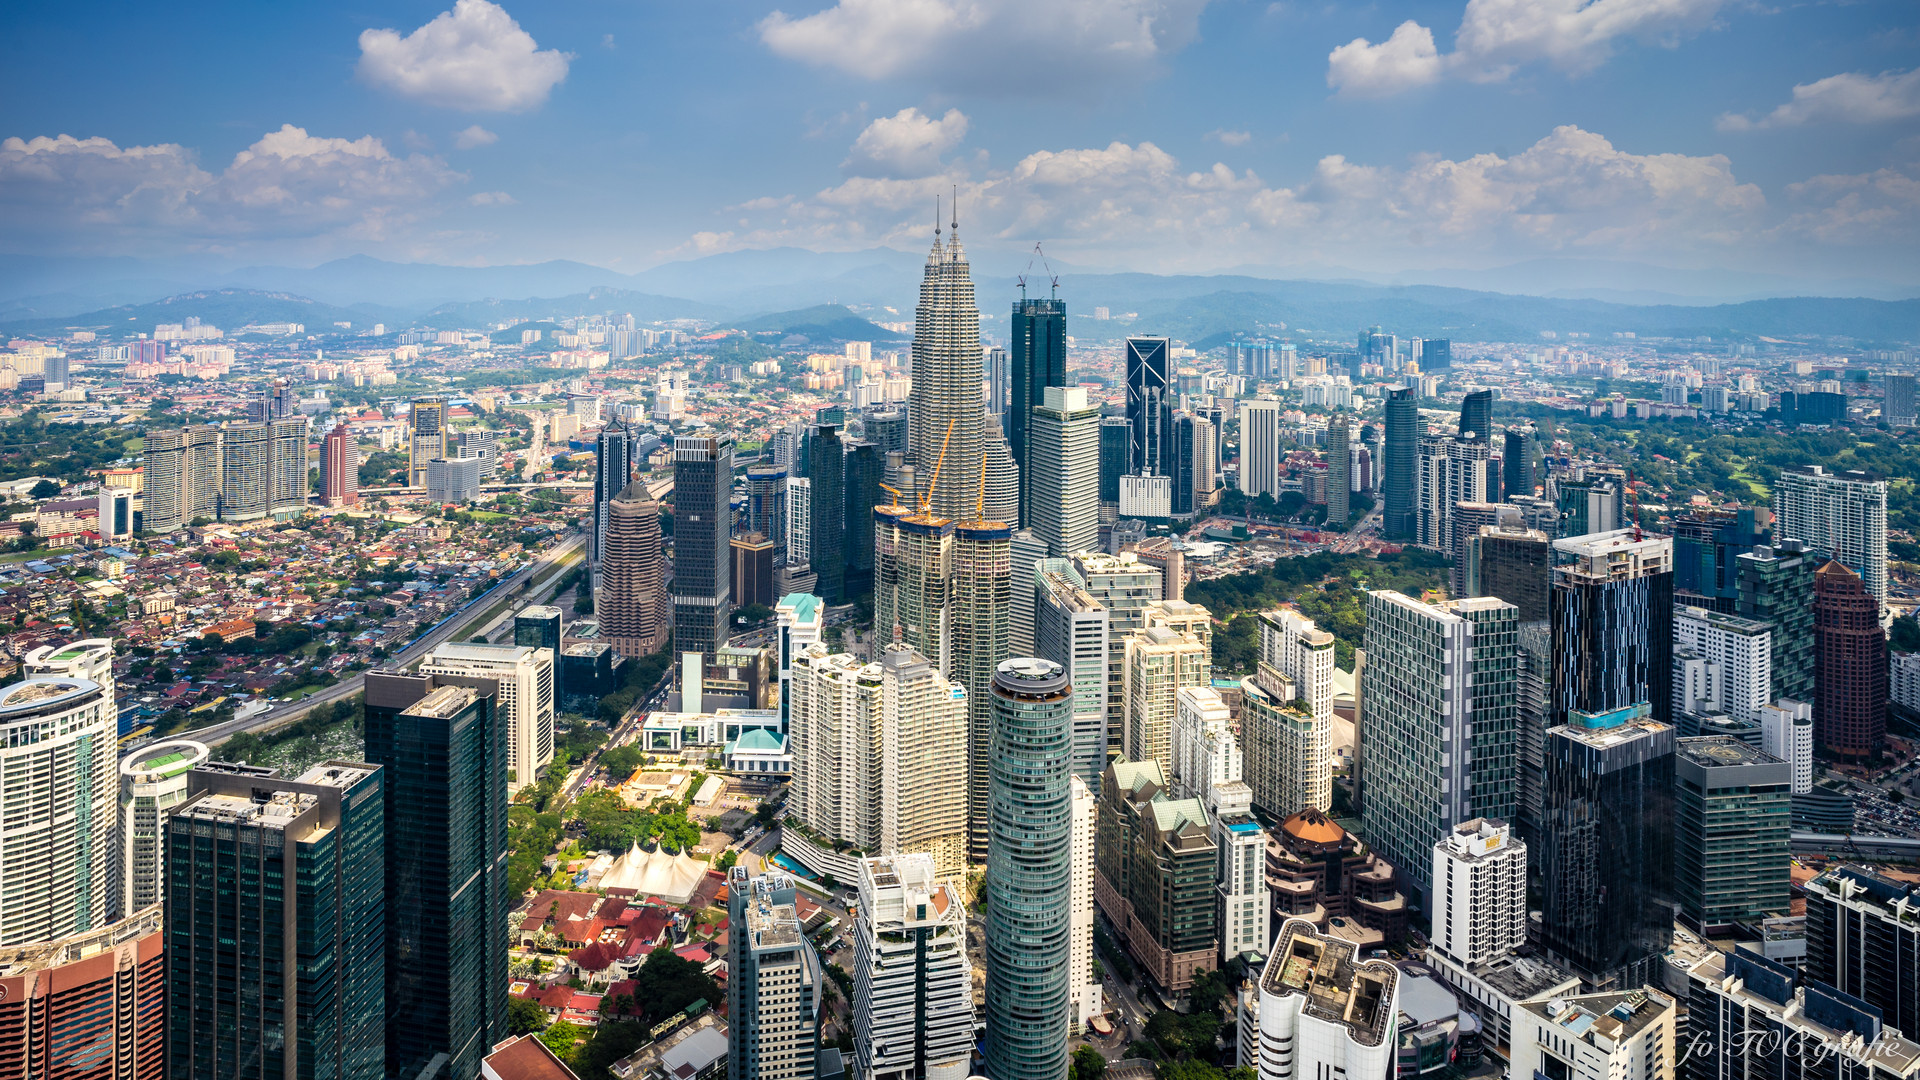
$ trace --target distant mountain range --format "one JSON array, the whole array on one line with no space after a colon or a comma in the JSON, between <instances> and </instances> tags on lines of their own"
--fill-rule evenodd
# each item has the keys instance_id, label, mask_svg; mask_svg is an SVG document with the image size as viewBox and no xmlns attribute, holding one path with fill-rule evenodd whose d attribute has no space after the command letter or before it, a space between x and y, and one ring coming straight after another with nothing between
<instances>
[{"instance_id":1,"label":"distant mountain range","mask_svg":"<svg viewBox=\"0 0 1920 1080\"><path fill-rule=\"evenodd\" d=\"M911 321L924 256L888 249L826 254L792 248L728 253L624 274L571 261L490 267L399 264L358 255L306 269L256 266L221 270L193 260L82 259L0 255L0 332L48 335L69 327L150 331L152 322L177 322L190 313L229 330L251 322L299 321L319 335L350 321L356 334L371 325L475 328L512 319L553 320L584 314L629 313L644 323L678 319L827 340L893 340L873 322ZM1288 335L1309 340L1349 340L1359 327L1378 324L1402 335L1538 342L1545 332L1674 336L1832 338L1865 343L1920 341L1920 301L1880 282L1881 296L1778 296L1714 304L1668 292L1689 282L1685 272L1601 261L1542 260L1497 271L1458 272L1505 285L1534 281L1534 294L1424 284L1288 279L1257 274L1155 275L1053 265L1072 317L1069 330L1079 341L1112 341L1130 333L1163 333L1202 345L1240 334ZM989 255L974 265L984 332L1001 339L1026 261ZM1756 286L1764 277L1721 274L1699 285ZM1034 295L1048 283L1037 273L1027 280ZM1101 306L1114 316L1106 322L1089 317Z\"/></svg>"}]
</instances>

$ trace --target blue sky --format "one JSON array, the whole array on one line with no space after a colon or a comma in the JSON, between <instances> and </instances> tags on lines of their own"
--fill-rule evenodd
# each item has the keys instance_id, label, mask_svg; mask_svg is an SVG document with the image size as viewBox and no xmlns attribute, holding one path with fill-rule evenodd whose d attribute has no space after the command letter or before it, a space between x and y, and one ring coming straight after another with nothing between
<instances>
[{"instance_id":1,"label":"blue sky","mask_svg":"<svg viewBox=\"0 0 1920 1080\"><path fill-rule=\"evenodd\" d=\"M1036 240L1075 265L1148 270L1488 267L1548 255L1920 282L1920 6L1907 1L1776 5L1698 0L1459 0L1406 4L1261 3L1239 0L712 0L702 3L351 2L332 4L9 4L10 57L0 76L0 249L34 254L215 255L232 260L308 264L356 251L401 260L489 264L568 258L629 270L715 251L786 245L835 250L926 245L936 193L960 191L963 235L972 247L1023 251Z\"/></svg>"}]
</instances>

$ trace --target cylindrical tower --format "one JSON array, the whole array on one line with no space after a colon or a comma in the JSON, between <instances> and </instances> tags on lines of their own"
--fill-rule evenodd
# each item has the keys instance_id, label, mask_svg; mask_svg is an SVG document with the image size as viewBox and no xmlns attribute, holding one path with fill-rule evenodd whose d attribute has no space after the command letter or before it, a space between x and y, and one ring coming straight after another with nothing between
<instances>
[{"instance_id":1,"label":"cylindrical tower","mask_svg":"<svg viewBox=\"0 0 1920 1080\"><path fill-rule=\"evenodd\" d=\"M997 666L1010 655L1009 638L1011 589L1011 526L996 520L969 520L955 526L950 597L950 678L964 685L968 698L968 842L970 862L985 861L989 850L990 758L994 728L994 712L991 690Z\"/></svg>"},{"instance_id":2,"label":"cylindrical tower","mask_svg":"<svg viewBox=\"0 0 1920 1080\"><path fill-rule=\"evenodd\" d=\"M0 945L15 945L64 937L105 926L115 905L111 884L118 857L116 840L117 778L114 770L117 718L111 689L93 680L69 676L31 677L0 690L0 727L8 736L0 746L0 774L8 778L0 801L8 826L0 844Z\"/></svg>"},{"instance_id":3,"label":"cylindrical tower","mask_svg":"<svg viewBox=\"0 0 1920 1080\"><path fill-rule=\"evenodd\" d=\"M187 800L187 772L209 760L210 750L203 744L188 740L169 740L149 745L123 759L120 766L120 825L121 831L120 912L133 913L164 901L164 889L160 861L165 819L176 805Z\"/></svg>"},{"instance_id":4,"label":"cylindrical tower","mask_svg":"<svg viewBox=\"0 0 1920 1080\"><path fill-rule=\"evenodd\" d=\"M991 757L990 845L986 881L988 904L985 1071L992 1080L1059 1080L1066 1075L1071 1008L1068 981L1070 958L1072 685L1066 670L1045 658L1015 658L999 663L993 681L994 742Z\"/></svg>"}]
</instances>

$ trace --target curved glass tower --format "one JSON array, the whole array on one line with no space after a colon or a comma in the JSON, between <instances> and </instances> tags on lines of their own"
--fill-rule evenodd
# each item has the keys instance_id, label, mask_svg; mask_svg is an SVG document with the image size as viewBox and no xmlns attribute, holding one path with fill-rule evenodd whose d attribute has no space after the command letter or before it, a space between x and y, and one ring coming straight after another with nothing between
<instances>
[{"instance_id":1,"label":"curved glass tower","mask_svg":"<svg viewBox=\"0 0 1920 1080\"><path fill-rule=\"evenodd\" d=\"M1043 658L1015 658L998 664L991 691L994 726L991 766L989 835L985 1071L992 1080L1060 1080L1067 1072L1067 1048L1072 1010L1069 997L1072 696L1070 676L1061 666Z\"/></svg>"}]
</instances>

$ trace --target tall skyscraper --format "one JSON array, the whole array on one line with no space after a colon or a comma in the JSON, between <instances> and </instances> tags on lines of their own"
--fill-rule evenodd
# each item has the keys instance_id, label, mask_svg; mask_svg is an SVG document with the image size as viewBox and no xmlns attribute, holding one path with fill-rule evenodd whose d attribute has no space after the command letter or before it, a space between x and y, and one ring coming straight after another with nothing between
<instances>
[{"instance_id":1,"label":"tall skyscraper","mask_svg":"<svg viewBox=\"0 0 1920 1080\"><path fill-rule=\"evenodd\" d=\"M1279 402L1271 399L1253 399L1239 402L1240 435L1239 487L1250 501L1262 494L1278 495L1279 433Z\"/></svg>"},{"instance_id":2,"label":"tall skyscraper","mask_svg":"<svg viewBox=\"0 0 1920 1080\"><path fill-rule=\"evenodd\" d=\"M1772 511L1763 508L1741 507L1736 510L1700 509L1674 514L1671 523L1674 545L1675 603L1730 614L1736 613L1738 601L1738 555L1771 546Z\"/></svg>"},{"instance_id":3,"label":"tall skyscraper","mask_svg":"<svg viewBox=\"0 0 1920 1080\"><path fill-rule=\"evenodd\" d=\"M1457 555L1462 532L1457 521L1457 511L1463 502L1476 506L1488 506L1482 499L1492 466L1489 449L1483 438L1476 434L1464 438L1426 437L1419 440L1416 491L1416 543L1421 547L1450 556Z\"/></svg>"},{"instance_id":4,"label":"tall skyscraper","mask_svg":"<svg viewBox=\"0 0 1920 1080\"><path fill-rule=\"evenodd\" d=\"M507 883L507 755L496 681L487 678L371 671L365 683L365 744L368 761L381 767L385 785L386 911L399 914L386 924L386 1075L415 1075L438 1054L447 1054L446 1076L477 1077L480 1058L507 1035L508 888Z\"/></svg>"},{"instance_id":5,"label":"tall skyscraper","mask_svg":"<svg viewBox=\"0 0 1920 1080\"><path fill-rule=\"evenodd\" d=\"M388 771L368 764L328 761L289 781L266 769L217 767L189 773L189 799L165 822L167 1075L174 1077L326 1076L370 1080L386 1077L384 984L390 973L385 941L390 928L414 912L387 914L386 814L394 796L386 787ZM467 1071L447 1075L479 1075L477 1055ZM496 943L504 976L504 933Z\"/></svg>"},{"instance_id":6,"label":"tall skyscraper","mask_svg":"<svg viewBox=\"0 0 1920 1080\"><path fill-rule=\"evenodd\" d=\"M984 450L983 467L984 491L975 503L988 519L1014 524L1018 522L1021 511L1020 502L1021 478L1019 470L1010 453L1000 419L988 417L983 428Z\"/></svg>"},{"instance_id":7,"label":"tall skyscraper","mask_svg":"<svg viewBox=\"0 0 1920 1080\"><path fill-rule=\"evenodd\" d=\"M1010 390L1005 428L1012 456L1021 469L1022 509L1020 520L1027 523L1033 504L1032 496L1025 494L1034 482L1027 453L1031 412L1046 403L1045 389L1067 386L1066 303L1056 297L1044 299L1022 297L1014 302L1010 320Z\"/></svg>"},{"instance_id":8,"label":"tall skyscraper","mask_svg":"<svg viewBox=\"0 0 1920 1080\"><path fill-rule=\"evenodd\" d=\"M650 496L644 482L634 481L608 503L608 525L599 588L594 602L602 637L621 656L632 658L648 655L664 647L672 627L673 606L667 590L659 506Z\"/></svg>"},{"instance_id":9,"label":"tall skyscraper","mask_svg":"<svg viewBox=\"0 0 1920 1080\"><path fill-rule=\"evenodd\" d=\"M1659 981L1672 935L1674 728L1649 716L1645 697L1598 713L1575 707L1565 709L1561 723L1545 732L1542 819L1536 843L1543 875L1541 941L1550 956L1601 989L1625 989Z\"/></svg>"},{"instance_id":10,"label":"tall skyscraper","mask_svg":"<svg viewBox=\"0 0 1920 1080\"><path fill-rule=\"evenodd\" d=\"M221 430L220 515L224 519L241 521L264 517L268 512L271 481L271 442L266 425L236 425Z\"/></svg>"},{"instance_id":11,"label":"tall skyscraper","mask_svg":"<svg viewBox=\"0 0 1920 1080\"><path fill-rule=\"evenodd\" d=\"M110 641L92 638L62 647L42 647L30 653L23 664L25 679L0 689L0 721L13 733L0 748L0 774L17 778L0 789L0 813L4 813L10 855L0 866L0 947L50 940L106 926L118 905L113 884L121 856L118 844L119 783L115 763L118 730Z\"/></svg>"},{"instance_id":12,"label":"tall skyscraper","mask_svg":"<svg viewBox=\"0 0 1920 1080\"><path fill-rule=\"evenodd\" d=\"M952 669L949 601L953 584L954 528L952 521L929 514L909 513L904 507L891 506L875 508L875 655L889 643L902 642L935 662L943 671Z\"/></svg>"},{"instance_id":13,"label":"tall skyscraper","mask_svg":"<svg viewBox=\"0 0 1920 1080\"><path fill-rule=\"evenodd\" d=\"M559 657L563 632L563 618L559 608L548 605L534 605L522 609L515 614L513 644L546 649Z\"/></svg>"},{"instance_id":14,"label":"tall skyscraper","mask_svg":"<svg viewBox=\"0 0 1920 1080\"><path fill-rule=\"evenodd\" d=\"M1920 409L1916 408L1916 376L1887 374L1882 377L1884 393L1881 421L1894 428L1909 428L1920 426Z\"/></svg>"},{"instance_id":15,"label":"tall skyscraper","mask_svg":"<svg viewBox=\"0 0 1920 1080\"><path fill-rule=\"evenodd\" d=\"M1736 556L1736 612L1743 617L1765 622L1772 626L1772 688L1769 700L1789 699L1810 703L1815 695L1816 649L1814 602L1814 574L1820 560L1806 552L1803 541L1783 540L1776 547L1760 547Z\"/></svg>"},{"instance_id":16,"label":"tall skyscraper","mask_svg":"<svg viewBox=\"0 0 1920 1080\"><path fill-rule=\"evenodd\" d=\"M1494 390L1481 390L1468 393L1463 399L1459 417L1457 432L1461 438L1471 434L1477 435L1484 441L1492 441L1492 408ZM1494 496L1490 494L1487 499L1491 502Z\"/></svg>"},{"instance_id":17,"label":"tall skyscraper","mask_svg":"<svg viewBox=\"0 0 1920 1080\"><path fill-rule=\"evenodd\" d=\"M809 427L805 450L810 491L809 547L811 564L817 576L816 593L830 605L844 602L844 581L852 556L846 546L845 456L840 438L832 425L819 424ZM676 566L676 603L678 594L678 570ZM727 498L724 487L720 498Z\"/></svg>"},{"instance_id":18,"label":"tall skyscraper","mask_svg":"<svg viewBox=\"0 0 1920 1080\"><path fill-rule=\"evenodd\" d=\"M9 1047L9 1063L22 1077L96 1077L100 1080L164 1080L166 1075L167 993L162 907L154 902L107 926L66 937L0 952L6 963L6 997L11 1006L0 1018L0 1044Z\"/></svg>"},{"instance_id":19,"label":"tall skyscraper","mask_svg":"<svg viewBox=\"0 0 1920 1080\"><path fill-rule=\"evenodd\" d=\"M1414 388L1398 386L1388 388L1385 403L1385 436L1379 481L1383 496L1382 533L1390 539L1411 540L1416 537L1417 448L1422 431Z\"/></svg>"},{"instance_id":20,"label":"tall skyscraper","mask_svg":"<svg viewBox=\"0 0 1920 1080\"><path fill-rule=\"evenodd\" d=\"M1292 609L1281 609L1259 615L1260 650L1255 675L1242 679L1241 727L1245 777L1255 807L1282 821L1304 808L1324 812L1331 809L1334 637Z\"/></svg>"},{"instance_id":21,"label":"tall skyscraper","mask_svg":"<svg viewBox=\"0 0 1920 1080\"><path fill-rule=\"evenodd\" d=\"M966 906L958 886L937 876L933 858L920 852L860 860L859 905L854 930L854 991L851 1005L858 1076L875 1080L966 1080L973 1039L972 966L967 953Z\"/></svg>"},{"instance_id":22,"label":"tall skyscraper","mask_svg":"<svg viewBox=\"0 0 1920 1080\"><path fill-rule=\"evenodd\" d=\"M439 398L426 398L412 402L409 410L408 429L409 476L408 483L409 487L425 487L427 462L448 457L447 402Z\"/></svg>"},{"instance_id":23,"label":"tall skyscraper","mask_svg":"<svg viewBox=\"0 0 1920 1080\"><path fill-rule=\"evenodd\" d=\"M1176 996L1191 986L1195 973L1218 962L1219 864L1209 813L1200 798L1174 798L1167 789L1163 770L1155 761L1128 762L1112 762L1103 778L1096 839L1096 896L1120 942L1137 961L1163 996Z\"/></svg>"},{"instance_id":24,"label":"tall skyscraper","mask_svg":"<svg viewBox=\"0 0 1920 1080\"><path fill-rule=\"evenodd\" d=\"M1097 787L1107 759L1107 730L1108 714L1106 669L1109 655L1109 622L1107 610L1093 598L1069 560L1047 559L1036 569L1035 654L1062 666L1068 672L1074 686L1073 757L1075 775L1091 787Z\"/></svg>"},{"instance_id":25,"label":"tall skyscraper","mask_svg":"<svg viewBox=\"0 0 1920 1080\"><path fill-rule=\"evenodd\" d=\"M1102 1011L1103 988L1100 980L1095 977L1093 932L1095 924L1094 857L1097 809L1095 797L1089 787L1077 774L1070 778L1071 806L1071 874L1069 932L1069 997L1073 1007L1074 1021L1070 1031L1083 1031L1091 1018Z\"/></svg>"},{"instance_id":26,"label":"tall skyscraper","mask_svg":"<svg viewBox=\"0 0 1920 1080\"><path fill-rule=\"evenodd\" d=\"M984 1072L997 1080L1057 1080L1066 1073L1069 1026L1072 1015L1069 982L1071 955L1071 800L1072 686L1064 668L1045 660L1027 658L1006 660L997 667L991 692L994 704L996 750L990 763L991 833L985 887L989 901L986 958Z\"/></svg>"},{"instance_id":27,"label":"tall skyscraper","mask_svg":"<svg viewBox=\"0 0 1920 1080\"><path fill-rule=\"evenodd\" d=\"M1209 645L1198 636L1173 627L1153 624L1150 615L1148 625L1130 634L1125 641L1124 694L1125 709L1124 754L1128 760L1158 762L1164 774L1172 769L1171 736L1180 688L1208 686L1212 674Z\"/></svg>"},{"instance_id":28,"label":"tall skyscraper","mask_svg":"<svg viewBox=\"0 0 1920 1080\"><path fill-rule=\"evenodd\" d=\"M630 429L617 419L608 423L595 437L595 469L593 495L593 526L589 538L589 554L596 576L603 561L610 515L609 504L628 490L634 474L636 442Z\"/></svg>"},{"instance_id":29,"label":"tall skyscraper","mask_svg":"<svg viewBox=\"0 0 1920 1080\"><path fill-rule=\"evenodd\" d=\"M1700 716L1722 714L1742 723L1759 721L1759 710L1771 700L1771 627L1765 623L1694 607L1676 606L1673 617L1674 708Z\"/></svg>"},{"instance_id":30,"label":"tall skyscraper","mask_svg":"<svg viewBox=\"0 0 1920 1080\"><path fill-rule=\"evenodd\" d=\"M1010 644L1013 530L1002 521L973 519L960 522L953 530L952 580L949 593L950 659L948 674L967 694L967 759L969 763L967 813L969 853L973 862L987 859L991 817L990 766L994 735L991 689L997 668L1009 656Z\"/></svg>"},{"instance_id":31,"label":"tall skyscraper","mask_svg":"<svg viewBox=\"0 0 1920 1080\"><path fill-rule=\"evenodd\" d=\"M1515 813L1518 781L1517 738L1517 608L1495 597L1475 598L1429 605L1392 591L1378 590L1366 594L1365 663L1359 677L1361 765L1364 785L1362 829L1376 850L1404 873L1430 911L1432 844L1457 825L1478 818L1509 820Z\"/></svg>"},{"instance_id":32,"label":"tall skyscraper","mask_svg":"<svg viewBox=\"0 0 1920 1080\"><path fill-rule=\"evenodd\" d=\"M1173 738L1173 787L1178 794L1200 800L1209 822L1209 836L1216 854L1214 901L1220 962L1223 966L1246 954L1264 954L1270 943L1269 926L1270 899L1265 874L1266 833L1251 813L1252 792L1242 777L1242 752L1232 730L1229 710L1218 694L1210 688L1186 687L1179 691Z\"/></svg>"},{"instance_id":33,"label":"tall skyscraper","mask_svg":"<svg viewBox=\"0 0 1920 1080\"><path fill-rule=\"evenodd\" d=\"M726 639L727 603L731 594L729 504L732 481L733 442L730 438L702 435L682 435L675 438L675 556L671 586L674 647L678 653L700 652L709 660ZM814 478L817 505L819 479ZM816 550L815 567L820 563Z\"/></svg>"},{"instance_id":34,"label":"tall skyscraper","mask_svg":"<svg viewBox=\"0 0 1920 1080\"><path fill-rule=\"evenodd\" d=\"M1326 444L1326 459L1328 466L1327 499L1327 523L1333 526L1343 526L1350 514L1350 484L1349 421L1345 414L1337 414L1328 422Z\"/></svg>"},{"instance_id":35,"label":"tall skyscraper","mask_svg":"<svg viewBox=\"0 0 1920 1080\"><path fill-rule=\"evenodd\" d=\"M989 416L1004 420L1007 416L1010 378L1008 367L1008 350L996 346L986 348L985 373L987 393L987 407Z\"/></svg>"},{"instance_id":36,"label":"tall skyscraper","mask_svg":"<svg viewBox=\"0 0 1920 1080\"><path fill-rule=\"evenodd\" d=\"M1573 711L1601 717L1645 702L1654 721L1672 724L1672 657L1673 651L1672 540L1627 529L1556 540L1554 546L1556 565L1549 601L1554 667L1549 725L1567 724Z\"/></svg>"},{"instance_id":37,"label":"tall skyscraper","mask_svg":"<svg viewBox=\"0 0 1920 1080\"><path fill-rule=\"evenodd\" d=\"M1861 577L1869 593L1882 604L1887 596L1887 481L1880 476L1858 470L1831 472L1821 465L1782 469L1774 492L1775 536L1781 539L1805 540L1808 552L1837 560Z\"/></svg>"},{"instance_id":38,"label":"tall skyscraper","mask_svg":"<svg viewBox=\"0 0 1920 1080\"><path fill-rule=\"evenodd\" d=\"M1505 821L1480 818L1456 824L1432 848L1433 909L1431 913L1431 946L1464 968L1498 959L1526 944L1527 916L1527 847L1513 836Z\"/></svg>"},{"instance_id":39,"label":"tall skyscraper","mask_svg":"<svg viewBox=\"0 0 1920 1080\"><path fill-rule=\"evenodd\" d=\"M862 418L863 438L877 446L883 458L888 454L897 452L904 455L910 451L907 430L907 413L891 407L883 410L869 410Z\"/></svg>"},{"instance_id":40,"label":"tall skyscraper","mask_svg":"<svg viewBox=\"0 0 1920 1080\"><path fill-rule=\"evenodd\" d=\"M775 871L754 878L743 865L729 870L728 1057L726 1076L733 1080L811 1080L816 1074L816 1024L825 978L820 961L803 930L796 906L798 894L792 879Z\"/></svg>"},{"instance_id":41,"label":"tall skyscraper","mask_svg":"<svg viewBox=\"0 0 1920 1080\"><path fill-rule=\"evenodd\" d=\"M1537 432L1532 427L1508 427L1504 433L1501 478L1502 494L1505 498L1534 495L1536 488L1536 463L1539 456Z\"/></svg>"},{"instance_id":42,"label":"tall skyscraper","mask_svg":"<svg viewBox=\"0 0 1920 1080\"><path fill-rule=\"evenodd\" d=\"M1103 416L1099 428L1100 452L1099 471L1101 523L1109 524L1116 519L1119 499L1120 479L1126 473L1129 460L1130 427L1124 416Z\"/></svg>"},{"instance_id":43,"label":"tall skyscraper","mask_svg":"<svg viewBox=\"0 0 1920 1080\"><path fill-rule=\"evenodd\" d=\"M336 507L358 505L358 475L359 459L357 442L345 424L338 424L325 438L323 447L322 494L325 505Z\"/></svg>"},{"instance_id":44,"label":"tall skyscraper","mask_svg":"<svg viewBox=\"0 0 1920 1080\"><path fill-rule=\"evenodd\" d=\"M1789 910L1792 766L1736 737L1716 736L1677 739L1675 755L1674 822L1674 895L1681 919L1700 932L1718 935Z\"/></svg>"},{"instance_id":45,"label":"tall skyscraper","mask_svg":"<svg viewBox=\"0 0 1920 1080\"><path fill-rule=\"evenodd\" d=\"M1085 389L1050 386L1044 392L1043 400L1029 411L1026 459L1022 490L1031 494L1022 523L1047 545L1049 555L1060 558L1097 547L1098 531L1100 413L1098 406L1089 403Z\"/></svg>"},{"instance_id":46,"label":"tall skyscraper","mask_svg":"<svg viewBox=\"0 0 1920 1080\"><path fill-rule=\"evenodd\" d=\"M1456 566L1462 571L1462 594L1468 596L1496 596L1517 606L1521 623L1544 621L1549 617L1548 599L1551 582L1551 539L1546 533L1514 524L1480 525L1475 533L1464 536L1466 546Z\"/></svg>"},{"instance_id":47,"label":"tall skyscraper","mask_svg":"<svg viewBox=\"0 0 1920 1080\"><path fill-rule=\"evenodd\" d=\"M1825 753L1846 761L1870 761L1878 756L1885 738L1888 694L1887 637L1879 622L1877 601L1868 592L1861 576L1836 560L1828 560L1815 572L1816 688L1813 713L1815 739Z\"/></svg>"},{"instance_id":48,"label":"tall skyscraper","mask_svg":"<svg viewBox=\"0 0 1920 1080\"><path fill-rule=\"evenodd\" d=\"M1125 344L1126 417L1130 427L1130 475L1170 476L1173 456L1173 413L1177 396L1172 384L1173 370L1169 356L1170 342L1164 337L1129 337Z\"/></svg>"},{"instance_id":49,"label":"tall skyscraper","mask_svg":"<svg viewBox=\"0 0 1920 1080\"><path fill-rule=\"evenodd\" d=\"M782 733L790 732L792 685L795 658L808 646L823 639L825 610L818 598L809 594L797 593L782 598L776 606L776 638L775 659L778 675Z\"/></svg>"},{"instance_id":50,"label":"tall skyscraper","mask_svg":"<svg viewBox=\"0 0 1920 1080\"><path fill-rule=\"evenodd\" d=\"M308 468L305 418L297 417L260 424L233 423L148 433L143 457L144 529L157 532L173 531L199 518L239 521L299 514L307 506Z\"/></svg>"},{"instance_id":51,"label":"tall skyscraper","mask_svg":"<svg viewBox=\"0 0 1920 1080\"><path fill-rule=\"evenodd\" d=\"M981 391L982 380L979 317L969 265L957 235L957 210L950 238L943 245L937 223L934 244L926 262L919 297L912 351L912 390L908 400L909 434L917 483L935 513L952 521L966 515L976 501L979 476L986 452L986 410Z\"/></svg>"},{"instance_id":52,"label":"tall skyscraper","mask_svg":"<svg viewBox=\"0 0 1920 1080\"><path fill-rule=\"evenodd\" d=\"M119 877L119 911L127 916L164 902L163 846L166 817L188 797L188 772L206 762L210 753L206 745L188 740L164 740L139 749L122 760L119 771L121 787L119 818L121 853Z\"/></svg>"},{"instance_id":53,"label":"tall skyscraper","mask_svg":"<svg viewBox=\"0 0 1920 1080\"><path fill-rule=\"evenodd\" d=\"M1129 552L1115 556L1089 552L1074 555L1073 566L1091 597L1108 612L1109 620L1107 757L1124 756L1126 724L1126 644L1132 632L1146 626L1146 608L1165 594L1161 572ZM1016 536L1015 551L1018 566L1019 542Z\"/></svg>"},{"instance_id":54,"label":"tall skyscraper","mask_svg":"<svg viewBox=\"0 0 1920 1080\"><path fill-rule=\"evenodd\" d=\"M1385 1077L1395 1072L1398 1047L1395 1037L1401 990L1399 969L1385 959L1362 959L1360 946L1349 940L1320 933L1308 919L1291 918L1282 926L1259 981L1257 1073L1263 1078L1297 1077Z\"/></svg>"},{"instance_id":55,"label":"tall skyscraper","mask_svg":"<svg viewBox=\"0 0 1920 1080\"><path fill-rule=\"evenodd\" d=\"M541 779L554 758L558 654L548 649L523 645L452 641L443 643L422 658L418 670L424 674L492 679L497 684L497 705L505 734L509 795Z\"/></svg>"},{"instance_id":56,"label":"tall skyscraper","mask_svg":"<svg viewBox=\"0 0 1920 1080\"><path fill-rule=\"evenodd\" d=\"M1211 423L1203 416L1184 412L1177 415L1174 422L1174 439L1172 511L1176 515L1184 517L1204 512L1211 505L1215 481L1214 435Z\"/></svg>"},{"instance_id":57,"label":"tall skyscraper","mask_svg":"<svg viewBox=\"0 0 1920 1080\"><path fill-rule=\"evenodd\" d=\"M874 544L874 508L883 498L880 486L884 472L884 458L876 444L866 441L844 443L843 523L841 538L845 555L845 569L841 584L842 595L849 602L872 591Z\"/></svg>"}]
</instances>

